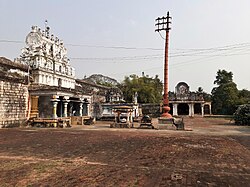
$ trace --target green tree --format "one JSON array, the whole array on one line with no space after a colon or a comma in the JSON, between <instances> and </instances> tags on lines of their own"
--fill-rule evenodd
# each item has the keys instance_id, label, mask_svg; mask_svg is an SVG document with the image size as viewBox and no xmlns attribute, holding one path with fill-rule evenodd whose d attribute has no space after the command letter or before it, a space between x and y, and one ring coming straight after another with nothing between
<instances>
[{"instance_id":1,"label":"green tree","mask_svg":"<svg viewBox=\"0 0 250 187\"><path fill-rule=\"evenodd\" d=\"M228 72L225 70L219 70L217 73L216 80L213 82L218 86L212 89L212 109L214 114L230 115L234 113L237 107L237 105L239 101L237 85L233 82L233 74L232 72Z\"/></svg>"},{"instance_id":2,"label":"green tree","mask_svg":"<svg viewBox=\"0 0 250 187\"><path fill-rule=\"evenodd\" d=\"M244 104L250 104L250 91L245 89L241 90L239 92L239 105Z\"/></svg>"},{"instance_id":3,"label":"green tree","mask_svg":"<svg viewBox=\"0 0 250 187\"><path fill-rule=\"evenodd\" d=\"M221 85L233 82L233 74L232 72L228 72L225 70L218 70L216 77L216 81L215 79L214 84L216 84L220 86Z\"/></svg>"},{"instance_id":4,"label":"green tree","mask_svg":"<svg viewBox=\"0 0 250 187\"><path fill-rule=\"evenodd\" d=\"M202 87L198 87L198 90L195 92L199 95L200 94L202 94L204 100L208 102L212 101L211 100L211 94L206 93L203 89Z\"/></svg>"},{"instance_id":5,"label":"green tree","mask_svg":"<svg viewBox=\"0 0 250 187\"><path fill-rule=\"evenodd\" d=\"M123 92L125 101L128 102L133 102L133 98L136 91L138 94L138 102L141 103L160 103L162 99L162 94L163 88L162 83L157 75L154 78L147 76L140 77L136 75L129 75L131 76L126 76L122 83L121 82L120 88Z\"/></svg>"},{"instance_id":6,"label":"green tree","mask_svg":"<svg viewBox=\"0 0 250 187\"><path fill-rule=\"evenodd\" d=\"M234 116L235 124L238 125L250 125L250 104L245 104L240 106L239 106L235 113L234 112Z\"/></svg>"}]
</instances>

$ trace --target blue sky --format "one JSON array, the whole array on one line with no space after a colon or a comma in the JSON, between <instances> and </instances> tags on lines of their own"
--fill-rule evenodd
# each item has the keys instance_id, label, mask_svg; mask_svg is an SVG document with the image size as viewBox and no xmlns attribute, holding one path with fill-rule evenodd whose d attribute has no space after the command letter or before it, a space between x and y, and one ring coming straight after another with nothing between
<instances>
[{"instance_id":1,"label":"blue sky","mask_svg":"<svg viewBox=\"0 0 250 187\"><path fill-rule=\"evenodd\" d=\"M165 16L168 10L173 18L170 32L169 89L173 91L178 82L183 81L190 85L190 89L194 91L200 86L207 92L211 92L216 73L220 68L233 72L235 81L239 89L250 89L250 10L250 0L244 0L162 0L73 0L45 0L41 1L35 0L0 0L0 55L13 60L21 54L21 48L25 47L25 38L30 31L32 24L44 28L44 22L47 18L52 33L64 41L68 50L68 56L71 60L71 64L76 68L76 74L78 78L97 73L106 75L121 81L126 75L135 74L141 75L143 71L147 75L152 76L159 75L162 80L163 74L163 63L164 41L158 33L154 32L155 28L154 24L157 17ZM3 42L3 40L13 41L15 42ZM18 43L14 41L21 41L24 43Z\"/></svg>"}]
</instances>

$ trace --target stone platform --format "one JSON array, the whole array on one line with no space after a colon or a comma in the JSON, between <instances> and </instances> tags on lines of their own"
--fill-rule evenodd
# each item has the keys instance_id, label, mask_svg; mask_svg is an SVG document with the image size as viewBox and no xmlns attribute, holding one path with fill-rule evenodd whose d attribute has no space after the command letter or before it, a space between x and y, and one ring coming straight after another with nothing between
<instances>
[{"instance_id":1,"label":"stone platform","mask_svg":"<svg viewBox=\"0 0 250 187\"><path fill-rule=\"evenodd\" d=\"M157 124L155 128L159 130L177 130L176 126L173 124Z\"/></svg>"},{"instance_id":2,"label":"stone platform","mask_svg":"<svg viewBox=\"0 0 250 187\"><path fill-rule=\"evenodd\" d=\"M165 130L184 130L184 124L183 119L175 118L169 118L162 117L158 118L158 123L156 128L162 130L160 129Z\"/></svg>"},{"instance_id":3,"label":"stone platform","mask_svg":"<svg viewBox=\"0 0 250 187\"><path fill-rule=\"evenodd\" d=\"M174 124L174 118L170 118L160 117L158 119L158 123L156 127L157 129L162 130L176 130L176 126Z\"/></svg>"}]
</instances>

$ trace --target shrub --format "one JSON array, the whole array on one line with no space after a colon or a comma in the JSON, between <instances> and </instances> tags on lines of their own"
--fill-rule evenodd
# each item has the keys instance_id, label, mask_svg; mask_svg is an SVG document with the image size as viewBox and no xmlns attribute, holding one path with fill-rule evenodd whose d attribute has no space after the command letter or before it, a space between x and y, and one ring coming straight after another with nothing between
<instances>
[{"instance_id":1,"label":"shrub","mask_svg":"<svg viewBox=\"0 0 250 187\"><path fill-rule=\"evenodd\" d=\"M250 125L250 104L247 104L239 106L235 113L234 114L234 118L236 126L237 125Z\"/></svg>"}]
</instances>

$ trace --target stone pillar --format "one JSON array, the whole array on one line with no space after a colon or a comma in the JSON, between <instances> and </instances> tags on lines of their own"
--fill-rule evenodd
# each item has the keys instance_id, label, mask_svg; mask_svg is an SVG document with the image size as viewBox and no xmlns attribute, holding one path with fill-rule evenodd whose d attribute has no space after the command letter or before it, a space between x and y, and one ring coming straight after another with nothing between
<instances>
[{"instance_id":1,"label":"stone pillar","mask_svg":"<svg viewBox=\"0 0 250 187\"><path fill-rule=\"evenodd\" d=\"M178 104L173 104L173 116L178 116Z\"/></svg>"},{"instance_id":2,"label":"stone pillar","mask_svg":"<svg viewBox=\"0 0 250 187\"><path fill-rule=\"evenodd\" d=\"M79 116L82 116L83 107L83 103L81 101L79 104Z\"/></svg>"},{"instance_id":3,"label":"stone pillar","mask_svg":"<svg viewBox=\"0 0 250 187\"><path fill-rule=\"evenodd\" d=\"M189 106L189 116L192 117L194 116L194 104L192 103L187 105Z\"/></svg>"},{"instance_id":4,"label":"stone pillar","mask_svg":"<svg viewBox=\"0 0 250 187\"><path fill-rule=\"evenodd\" d=\"M57 118L57 107L58 101L52 101L53 107L53 117L54 119Z\"/></svg>"},{"instance_id":5,"label":"stone pillar","mask_svg":"<svg viewBox=\"0 0 250 187\"><path fill-rule=\"evenodd\" d=\"M86 110L87 114L85 115L89 116L90 112L89 111L89 105L91 104L87 103L86 106Z\"/></svg>"},{"instance_id":6,"label":"stone pillar","mask_svg":"<svg viewBox=\"0 0 250 187\"><path fill-rule=\"evenodd\" d=\"M67 109L68 101L66 100L63 101L64 109L63 117L67 117Z\"/></svg>"},{"instance_id":7,"label":"stone pillar","mask_svg":"<svg viewBox=\"0 0 250 187\"><path fill-rule=\"evenodd\" d=\"M38 104L39 96L31 96L31 107L30 118L35 118L39 117Z\"/></svg>"},{"instance_id":8,"label":"stone pillar","mask_svg":"<svg viewBox=\"0 0 250 187\"><path fill-rule=\"evenodd\" d=\"M188 104L189 108L189 116L191 116L191 104Z\"/></svg>"},{"instance_id":9,"label":"stone pillar","mask_svg":"<svg viewBox=\"0 0 250 187\"><path fill-rule=\"evenodd\" d=\"M191 118L192 117L194 117L194 104L191 104L192 114Z\"/></svg>"},{"instance_id":10,"label":"stone pillar","mask_svg":"<svg viewBox=\"0 0 250 187\"><path fill-rule=\"evenodd\" d=\"M68 116L67 113L67 108L69 101L68 99L70 98L66 96L64 96L63 103L64 108L63 113L63 117L67 117Z\"/></svg>"},{"instance_id":11,"label":"stone pillar","mask_svg":"<svg viewBox=\"0 0 250 187\"><path fill-rule=\"evenodd\" d=\"M201 114L203 118L204 115L204 104L201 104Z\"/></svg>"},{"instance_id":12,"label":"stone pillar","mask_svg":"<svg viewBox=\"0 0 250 187\"><path fill-rule=\"evenodd\" d=\"M212 115L211 104L210 102L209 107L209 114Z\"/></svg>"},{"instance_id":13,"label":"stone pillar","mask_svg":"<svg viewBox=\"0 0 250 187\"><path fill-rule=\"evenodd\" d=\"M56 119L57 117L57 105L59 100L57 98L59 97L54 95L51 100L51 101L53 105L53 118Z\"/></svg>"}]
</instances>

